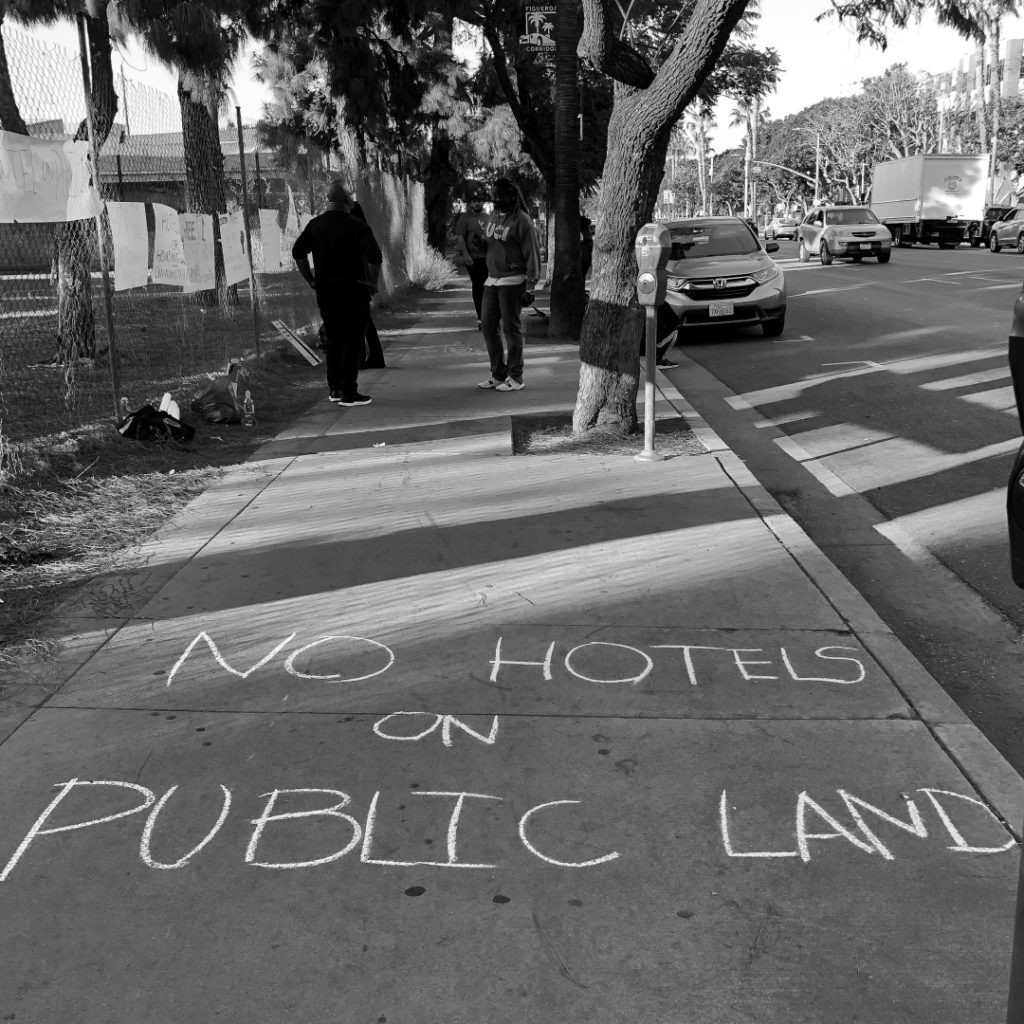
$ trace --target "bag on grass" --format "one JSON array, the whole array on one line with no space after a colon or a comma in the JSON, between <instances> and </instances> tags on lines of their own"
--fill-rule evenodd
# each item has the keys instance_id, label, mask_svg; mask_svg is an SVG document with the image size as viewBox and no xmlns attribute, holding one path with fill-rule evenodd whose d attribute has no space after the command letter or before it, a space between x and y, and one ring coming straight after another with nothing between
<instances>
[{"instance_id":1,"label":"bag on grass","mask_svg":"<svg viewBox=\"0 0 1024 1024\"><path fill-rule=\"evenodd\" d=\"M190 406L193 412L200 413L208 423L241 423L243 416L242 402L239 396L239 388L236 380L227 375L221 375L212 380L195 395Z\"/></svg>"},{"instance_id":2,"label":"bag on grass","mask_svg":"<svg viewBox=\"0 0 1024 1024\"><path fill-rule=\"evenodd\" d=\"M171 440L184 444L190 443L195 434L195 428L173 416L168 412L155 409L152 405L147 404L127 415L118 425L118 431L126 438L144 442L156 441L163 442Z\"/></svg>"}]
</instances>

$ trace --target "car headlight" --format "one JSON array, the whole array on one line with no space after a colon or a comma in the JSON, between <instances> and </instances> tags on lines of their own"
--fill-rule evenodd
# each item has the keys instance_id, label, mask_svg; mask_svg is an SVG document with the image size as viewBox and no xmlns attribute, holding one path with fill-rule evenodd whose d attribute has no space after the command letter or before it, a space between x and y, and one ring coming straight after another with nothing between
<instances>
[{"instance_id":1,"label":"car headlight","mask_svg":"<svg viewBox=\"0 0 1024 1024\"><path fill-rule=\"evenodd\" d=\"M779 269L774 263L769 267L751 274L750 277L759 284L763 284L771 280L779 274Z\"/></svg>"},{"instance_id":2,"label":"car headlight","mask_svg":"<svg viewBox=\"0 0 1024 1024\"><path fill-rule=\"evenodd\" d=\"M667 287L675 291L682 291L687 287L689 283L687 279L683 279L671 277L667 279Z\"/></svg>"}]
</instances>

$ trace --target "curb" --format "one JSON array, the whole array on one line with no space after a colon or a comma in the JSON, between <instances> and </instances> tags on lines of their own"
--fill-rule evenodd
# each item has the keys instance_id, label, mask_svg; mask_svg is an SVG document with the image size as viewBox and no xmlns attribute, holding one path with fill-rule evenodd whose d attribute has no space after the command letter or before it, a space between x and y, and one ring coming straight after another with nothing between
<instances>
[{"instance_id":1,"label":"curb","mask_svg":"<svg viewBox=\"0 0 1024 1024\"><path fill-rule=\"evenodd\" d=\"M971 721L834 564L777 501L661 371L657 371L656 386L664 399L686 418L699 440L716 459L774 536L855 633L942 748L982 798L988 803L1019 843L1024 835L1024 780ZM702 366L675 349L674 356L688 375L703 375L732 409L742 408L744 401Z\"/></svg>"}]
</instances>

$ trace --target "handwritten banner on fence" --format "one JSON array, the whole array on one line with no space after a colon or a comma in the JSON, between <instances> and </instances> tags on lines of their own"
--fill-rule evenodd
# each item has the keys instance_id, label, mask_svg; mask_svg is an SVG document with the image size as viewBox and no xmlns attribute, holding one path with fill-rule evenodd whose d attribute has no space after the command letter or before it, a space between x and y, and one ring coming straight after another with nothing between
<instances>
[{"instance_id":1,"label":"handwritten banner on fence","mask_svg":"<svg viewBox=\"0 0 1024 1024\"><path fill-rule=\"evenodd\" d=\"M221 242L225 268L225 278L228 285L247 281L249 277L249 265L245 245L244 221L240 210L230 214L219 214Z\"/></svg>"},{"instance_id":2,"label":"handwritten banner on fence","mask_svg":"<svg viewBox=\"0 0 1024 1024\"><path fill-rule=\"evenodd\" d=\"M88 157L89 148L87 142L32 138L0 130L0 223L35 223L62 222L93 217L102 212L103 202L91 181L91 170Z\"/></svg>"},{"instance_id":3,"label":"handwritten banner on fence","mask_svg":"<svg viewBox=\"0 0 1024 1024\"><path fill-rule=\"evenodd\" d=\"M278 223L278 214L276 210L259 209L259 215L263 256L263 261L261 269L266 273L277 273L281 271L281 233Z\"/></svg>"},{"instance_id":4,"label":"handwritten banner on fence","mask_svg":"<svg viewBox=\"0 0 1024 1024\"><path fill-rule=\"evenodd\" d=\"M213 289L216 285L213 227L212 215L195 213L184 213L179 215L180 231L187 276L185 292Z\"/></svg>"},{"instance_id":5,"label":"handwritten banner on fence","mask_svg":"<svg viewBox=\"0 0 1024 1024\"><path fill-rule=\"evenodd\" d=\"M152 205L155 222L155 229L152 283L175 286L184 288L187 282L187 274L179 222L177 212L170 207L154 203Z\"/></svg>"},{"instance_id":6,"label":"handwritten banner on fence","mask_svg":"<svg viewBox=\"0 0 1024 1024\"><path fill-rule=\"evenodd\" d=\"M147 286L149 280L148 257L148 233L145 208L145 204L138 202L107 202L107 209L114 246L114 289L118 291Z\"/></svg>"}]
</instances>

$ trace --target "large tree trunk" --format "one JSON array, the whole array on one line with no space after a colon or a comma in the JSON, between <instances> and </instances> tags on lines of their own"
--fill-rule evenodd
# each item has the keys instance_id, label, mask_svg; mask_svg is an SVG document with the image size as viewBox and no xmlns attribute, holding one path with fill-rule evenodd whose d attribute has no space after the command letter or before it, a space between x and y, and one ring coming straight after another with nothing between
<instances>
[{"instance_id":1,"label":"large tree trunk","mask_svg":"<svg viewBox=\"0 0 1024 1024\"><path fill-rule=\"evenodd\" d=\"M220 240L219 214L227 212L224 185L224 159L215 111L211 110L210 97L217 93L213 82L202 83L190 81L188 76L179 73L177 91L182 119L185 172L185 203L187 212L212 215L215 258L216 287L191 294L190 299L202 305L234 305L238 303L237 286L227 286Z\"/></svg>"},{"instance_id":2,"label":"large tree trunk","mask_svg":"<svg viewBox=\"0 0 1024 1024\"><path fill-rule=\"evenodd\" d=\"M93 223L87 220L57 224L55 231L55 266L58 296L57 362L72 363L78 358L90 358L96 355L95 321L91 293L91 269L97 254ZM91 75L91 92L96 153L100 151L113 125L118 107L118 100L114 87L109 29L106 17L106 4L100 4L100 17L85 16ZM75 139L84 140L88 137L88 122L83 121L76 132Z\"/></svg>"},{"instance_id":3,"label":"large tree trunk","mask_svg":"<svg viewBox=\"0 0 1024 1024\"><path fill-rule=\"evenodd\" d=\"M733 30L747 8L749 0L697 0L685 29L656 75L643 57L618 40L604 0L583 0L585 18L580 55L616 81L601 190L591 297L583 322L580 345L580 382L573 422L574 432L583 432L597 423L600 413L615 418L624 434L637 430L636 396L639 382L639 348L644 321L635 298L636 267L633 247L639 228L651 218L672 129L716 64Z\"/></svg>"},{"instance_id":4,"label":"large tree trunk","mask_svg":"<svg viewBox=\"0 0 1024 1024\"><path fill-rule=\"evenodd\" d=\"M617 423L621 433L630 434L637 430L636 398L639 384L639 352L645 318L635 298L636 266L633 247L640 228L651 220L672 129L644 102L644 92L616 83L613 109L608 128L608 152L602 176L600 211L594 247L595 258L590 300L584 318L580 346L580 380L573 420L575 434L593 428L602 412L606 421Z\"/></svg>"},{"instance_id":5,"label":"large tree trunk","mask_svg":"<svg viewBox=\"0 0 1024 1024\"><path fill-rule=\"evenodd\" d=\"M554 142L555 181L554 194L555 243L554 268L551 283L551 334L558 337L578 338L583 319L585 299L580 253L579 168L580 149L579 133L579 61L576 51L582 28L577 0L557 0L555 31Z\"/></svg>"}]
</instances>

